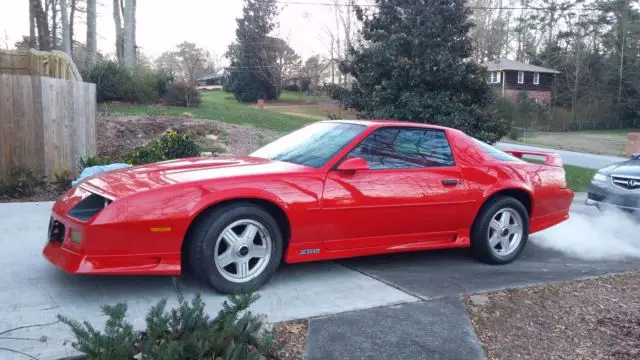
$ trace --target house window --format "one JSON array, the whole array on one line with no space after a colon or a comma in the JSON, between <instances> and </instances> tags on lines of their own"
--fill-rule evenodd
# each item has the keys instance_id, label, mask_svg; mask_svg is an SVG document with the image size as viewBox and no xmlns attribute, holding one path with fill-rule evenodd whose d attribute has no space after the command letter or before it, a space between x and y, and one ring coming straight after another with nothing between
<instances>
[{"instance_id":1,"label":"house window","mask_svg":"<svg viewBox=\"0 0 640 360\"><path fill-rule=\"evenodd\" d=\"M535 72L533 76L533 84L538 85L539 83L539 75L541 75L537 72Z\"/></svg>"},{"instance_id":2,"label":"house window","mask_svg":"<svg viewBox=\"0 0 640 360\"><path fill-rule=\"evenodd\" d=\"M524 73L523 71L519 71L517 77L518 75L517 79L517 83L519 84L523 84L524 82Z\"/></svg>"},{"instance_id":3,"label":"house window","mask_svg":"<svg viewBox=\"0 0 640 360\"><path fill-rule=\"evenodd\" d=\"M491 72L490 75L489 79L489 83L500 83L500 72Z\"/></svg>"}]
</instances>

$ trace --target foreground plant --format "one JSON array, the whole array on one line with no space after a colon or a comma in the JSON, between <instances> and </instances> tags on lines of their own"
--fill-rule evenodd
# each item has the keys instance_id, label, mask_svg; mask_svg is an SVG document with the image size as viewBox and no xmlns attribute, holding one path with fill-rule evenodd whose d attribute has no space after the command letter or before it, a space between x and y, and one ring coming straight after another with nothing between
<instances>
[{"instance_id":1,"label":"foreground plant","mask_svg":"<svg viewBox=\"0 0 640 360\"><path fill-rule=\"evenodd\" d=\"M150 309L146 317L146 329L137 332L126 319L127 306L123 303L102 306L102 311L108 318L102 333L88 322L80 322L61 315L57 317L70 327L76 338L72 344L73 348L85 354L88 360L124 359L175 360L227 359L232 360L259 359L261 355L268 353L272 343L272 333L268 331L258 335L263 324L259 317L246 310L260 297L252 294L230 296L223 302L223 307L215 318L211 318L206 314L205 305L199 293L190 302L186 301L183 293L177 285L178 307L165 311L167 300L163 299Z\"/></svg>"}]
</instances>

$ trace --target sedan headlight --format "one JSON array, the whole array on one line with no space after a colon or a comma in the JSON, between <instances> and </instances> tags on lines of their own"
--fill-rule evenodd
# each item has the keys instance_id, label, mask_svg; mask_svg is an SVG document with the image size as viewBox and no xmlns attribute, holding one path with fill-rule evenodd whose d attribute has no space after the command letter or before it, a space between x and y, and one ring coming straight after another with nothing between
<instances>
[{"instance_id":1,"label":"sedan headlight","mask_svg":"<svg viewBox=\"0 0 640 360\"><path fill-rule=\"evenodd\" d=\"M593 182L606 182L608 178L608 176L603 173L598 172L598 173L595 174L592 179Z\"/></svg>"}]
</instances>

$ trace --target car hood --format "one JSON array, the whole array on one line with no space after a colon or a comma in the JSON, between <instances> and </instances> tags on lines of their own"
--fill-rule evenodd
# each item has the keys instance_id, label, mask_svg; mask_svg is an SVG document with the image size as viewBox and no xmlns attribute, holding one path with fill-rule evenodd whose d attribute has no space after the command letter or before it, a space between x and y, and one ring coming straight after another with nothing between
<instances>
[{"instance_id":1,"label":"car hood","mask_svg":"<svg viewBox=\"0 0 640 360\"><path fill-rule=\"evenodd\" d=\"M85 189L109 198L115 199L134 193L152 190L173 185L215 179L219 179L243 176L274 174L289 172L304 169L305 167L294 164L247 156L241 157L227 157L213 158L207 157L179 159L105 172L84 180L79 186Z\"/></svg>"},{"instance_id":2,"label":"car hood","mask_svg":"<svg viewBox=\"0 0 640 360\"><path fill-rule=\"evenodd\" d=\"M640 177L640 160L628 160L623 162L617 163L606 168L605 167L605 172L610 175L625 176L629 176Z\"/></svg>"}]
</instances>

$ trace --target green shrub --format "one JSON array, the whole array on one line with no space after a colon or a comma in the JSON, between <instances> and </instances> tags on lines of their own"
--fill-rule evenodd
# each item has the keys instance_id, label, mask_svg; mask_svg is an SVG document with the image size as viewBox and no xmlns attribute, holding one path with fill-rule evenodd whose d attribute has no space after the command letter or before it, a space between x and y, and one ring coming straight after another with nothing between
<instances>
[{"instance_id":1,"label":"green shrub","mask_svg":"<svg viewBox=\"0 0 640 360\"><path fill-rule=\"evenodd\" d=\"M156 73L150 69L141 66L130 72L131 78L130 92L128 102L147 104L159 101L161 97L158 87L158 78Z\"/></svg>"},{"instance_id":2,"label":"green shrub","mask_svg":"<svg viewBox=\"0 0 640 360\"><path fill-rule=\"evenodd\" d=\"M71 183L74 178L76 177L73 171L69 169L65 169L65 170L58 172L54 174L54 184L63 189L67 189L71 187Z\"/></svg>"},{"instance_id":3,"label":"green shrub","mask_svg":"<svg viewBox=\"0 0 640 360\"><path fill-rule=\"evenodd\" d=\"M174 131L170 131L159 139L161 145L167 159L174 159L198 156L200 150L197 144L186 134L179 134Z\"/></svg>"},{"instance_id":4,"label":"green shrub","mask_svg":"<svg viewBox=\"0 0 640 360\"><path fill-rule=\"evenodd\" d=\"M81 172L86 168L95 166L99 166L106 165L110 163L110 159L103 158L96 156L89 156L85 158L81 156L81 158L78 165L78 171Z\"/></svg>"},{"instance_id":5,"label":"green shrub","mask_svg":"<svg viewBox=\"0 0 640 360\"><path fill-rule=\"evenodd\" d=\"M120 101L128 101L130 96L130 89L132 85L131 75L129 71L123 67L116 61L107 60L98 62L92 67L82 74L84 81L96 84L97 102Z\"/></svg>"},{"instance_id":6,"label":"green shrub","mask_svg":"<svg viewBox=\"0 0 640 360\"><path fill-rule=\"evenodd\" d=\"M0 196L4 197L15 198L33 196L36 190L43 182L36 177L31 169L22 167L16 167L11 170L8 181L0 182Z\"/></svg>"},{"instance_id":7,"label":"green shrub","mask_svg":"<svg viewBox=\"0 0 640 360\"><path fill-rule=\"evenodd\" d=\"M347 89L337 84L330 83L326 83L322 85L320 90L321 94L329 97L334 100L343 101L346 97L348 93Z\"/></svg>"},{"instance_id":8,"label":"green shrub","mask_svg":"<svg viewBox=\"0 0 640 360\"><path fill-rule=\"evenodd\" d=\"M175 80L175 76L171 73L167 71L163 70L156 71L156 85L158 93L161 98L165 97L168 91L170 84Z\"/></svg>"},{"instance_id":9,"label":"green shrub","mask_svg":"<svg viewBox=\"0 0 640 360\"><path fill-rule=\"evenodd\" d=\"M195 87L189 85L185 83L180 82L178 83L173 83L170 85L166 94L164 97L164 103L169 106L188 107L199 107L202 101L201 95L199 90Z\"/></svg>"},{"instance_id":10,"label":"green shrub","mask_svg":"<svg viewBox=\"0 0 640 360\"><path fill-rule=\"evenodd\" d=\"M83 78L88 82L95 83L98 102L120 101L134 103L149 103L157 101L165 94L172 79L171 75L161 71L156 72L146 67L140 66L132 70L125 68L116 61L110 60L105 60L97 63L92 67L83 73Z\"/></svg>"},{"instance_id":11,"label":"green shrub","mask_svg":"<svg viewBox=\"0 0 640 360\"><path fill-rule=\"evenodd\" d=\"M174 131L170 131L158 139L153 140L144 146L136 148L127 155L126 162L133 165L137 165L163 161L168 160L181 158L194 157L199 155L200 149L196 142L191 139L187 134L179 134Z\"/></svg>"},{"instance_id":12,"label":"green shrub","mask_svg":"<svg viewBox=\"0 0 640 360\"><path fill-rule=\"evenodd\" d=\"M165 312L167 302L164 298L149 310L146 317L146 328L142 331L136 331L126 319L127 306L123 303L112 306L102 306L102 312L107 318L103 333L87 322L82 323L62 315L58 315L59 320L70 327L75 336L75 341L71 344L76 350L86 354L87 360L138 359L161 360L242 359L259 359L261 355L268 354L271 350L274 335L269 331L260 332L262 325L261 319L247 310L259 297L250 294L238 296L229 296L215 318L210 318L199 293L190 302L186 301L182 292L178 286L178 307Z\"/></svg>"}]
</instances>

